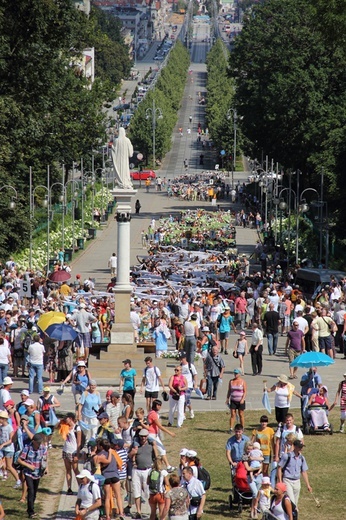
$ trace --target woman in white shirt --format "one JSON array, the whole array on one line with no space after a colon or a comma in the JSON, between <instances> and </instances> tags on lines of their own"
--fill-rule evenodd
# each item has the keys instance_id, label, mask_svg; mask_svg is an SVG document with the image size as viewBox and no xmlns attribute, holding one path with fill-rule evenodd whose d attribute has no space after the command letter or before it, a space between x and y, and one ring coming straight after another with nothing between
<instances>
[{"instance_id":1,"label":"woman in white shirt","mask_svg":"<svg viewBox=\"0 0 346 520\"><path fill-rule=\"evenodd\" d=\"M43 345L38 334L34 334L33 337L33 343L29 346L28 350L28 354L27 363L29 370L29 391L31 395L34 391L34 386L35 378L36 376L38 387L38 393L41 394L43 393L43 371L44 365L43 361L45 350Z\"/></svg>"}]
</instances>

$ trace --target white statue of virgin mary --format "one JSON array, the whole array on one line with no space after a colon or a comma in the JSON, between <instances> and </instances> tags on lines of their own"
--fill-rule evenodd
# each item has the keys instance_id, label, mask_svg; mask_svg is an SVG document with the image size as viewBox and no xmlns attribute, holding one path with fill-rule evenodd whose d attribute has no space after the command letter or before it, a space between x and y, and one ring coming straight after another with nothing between
<instances>
[{"instance_id":1,"label":"white statue of virgin mary","mask_svg":"<svg viewBox=\"0 0 346 520\"><path fill-rule=\"evenodd\" d=\"M126 137L125 129L120 126L118 138L113 142L112 151L112 159L115 171L116 178L121 188L133 188L132 182L130 177L129 160L133 155L133 147L130 139Z\"/></svg>"}]
</instances>

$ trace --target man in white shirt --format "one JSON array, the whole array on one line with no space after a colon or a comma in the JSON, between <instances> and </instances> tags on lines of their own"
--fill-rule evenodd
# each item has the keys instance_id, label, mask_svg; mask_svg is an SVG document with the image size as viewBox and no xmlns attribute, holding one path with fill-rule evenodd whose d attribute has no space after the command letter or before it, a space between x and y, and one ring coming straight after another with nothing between
<instances>
[{"instance_id":1,"label":"man in white shirt","mask_svg":"<svg viewBox=\"0 0 346 520\"><path fill-rule=\"evenodd\" d=\"M145 359L146 366L143 371L143 376L141 386L140 393L143 393L143 389L145 388L146 407L148 412L152 409L152 401L158 398L160 386L161 385L164 392L165 388L161 375L160 369L156 366L154 366L152 358L148 355Z\"/></svg>"},{"instance_id":2,"label":"man in white shirt","mask_svg":"<svg viewBox=\"0 0 346 520\"><path fill-rule=\"evenodd\" d=\"M29 392L31 395L34 391L35 376L37 381L38 387L38 393L41 394L43 393L43 368L44 366L43 361L45 350L40 337L37 333L32 336L33 342L28 349L28 353L27 364L29 368Z\"/></svg>"},{"instance_id":3,"label":"man in white shirt","mask_svg":"<svg viewBox=\"0 0 346 520\"><path fill-rule=\"evenodd\" d=\"M134 330L134 337L136 342L138 342L139 338L139 329L141 322L140 318L138 314L135 309L135 305L132 305L131 303L130 320L130 321Z\"/></svg>"},{"instance_id":4,"label":"man in white shirt","mask_svg":"<svg viewBox=\"0 0 346 520\"><path fill-rule=\"evenodd\" d=\"M98 520L100 513L99 509L101 506L101 497L100 488L95 479L88 470L84 469L77 476L80 485L77 496L77 500L75 508L75 513L78 518L81 512L82 513L82 517L91 520Z\"/></svg>"},{"instance_id":5,"label":"man in white shirt","mask_svg":"<svg viewBox=\"0 0 346 520\"><path fill-rule=\"evenodd\" d=\"M303 316L303 311L299 310L297 313L297 317L293 320L298 323L298 327L305 335L309 330L309 326L308 322Z\"/></svg>"},{"instance_id":6,"label":"man in white shirt","mask_svg":"<svg viewBox=\"0 0 346 520\"><path fill-rule=\"evenodd\" d=\"M108 267L110 268L112 277L113 276L116 275L117 269L117 258L116 253L113 253L111 257L109 259L108 263Z\"/></svg>"},{"instance_id":7,"label":"man in white shirt","mask_svg":"<svg viewBox=\"0 0 346 520\"><path fill-rule=\"evenodd\" d=\"M253 322L252 329L251 345L250 349L251 359L252 364L253 376L262 374L262 364L263 342L263 335L262 331L258 328L258 324Z\"/></svg>"},{"instance_id":8,"label":"man in white shirt","mask_svg":"<svg viewBox=\"0 0 346 520\"><path fill-rule=\"evenodd\" d=\"M205 504L206 496L204 488L202 482L193 476L193 470L191 466L183 468L183 478L185 481L190 500L189 505L189 519L199 519L202 517L204 504Z\"/></svg>"},{"instance_id":9,"label":"man in white shirt","mask_svg":"<svg viewBox=\"0 0 346 520\"><path fill-rule=\"evenodd\" d=\"M188 299L186 295L184 295L178 303L179 313L179 320L183 322L184 322L188 319L189 315L189 306Z\"/></svg>"}]
</instances>

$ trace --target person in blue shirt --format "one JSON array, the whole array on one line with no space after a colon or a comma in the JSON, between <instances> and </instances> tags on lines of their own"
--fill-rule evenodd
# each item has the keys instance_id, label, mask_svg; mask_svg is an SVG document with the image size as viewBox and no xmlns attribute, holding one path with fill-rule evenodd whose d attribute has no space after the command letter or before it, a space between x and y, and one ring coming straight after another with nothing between
<instances>
[{"instance_id":1,"label":"person in blue shirt","mask_svg":"<svg viewBox=\"0 0 346 520\"><path fill-rule=\"evenodd\" d=\"M124 367L120 374L120 382L119 393L127 393L132 396L133 400L136 392L136 388L135 377L137 375L136 370L132 368L130 359L126 359L123 361Z\"/></svg>"},{"instance_id":2,"label":"person in blue shirt","mask_svg":"<svg viewBox=\"0 0 346 520\"><path fill-rule=\"evenodd\" d=\"M305 373L303 375L300 382L302 399L301 400L301 413L303 424L306 420L305 408L306 408L310 397L312 393L318 393L318 387L322 384L322 380L321 376L317 372L317 367L312 367Z\"/></svg>"},{"instance_id":3,"label":"person in blue shirt","mask_svg":"<svg viewBox=\"0 0 346 520\"><path fill-rule=\"evenodd\" d=\"M235 424L235 431L234 435L229 438L226 444L226 457L230 465L232 471L242 459L244 450L245 443L250 440L248 436L244 435L243 428L241 424Z\"/></svg>"}]
</instances>

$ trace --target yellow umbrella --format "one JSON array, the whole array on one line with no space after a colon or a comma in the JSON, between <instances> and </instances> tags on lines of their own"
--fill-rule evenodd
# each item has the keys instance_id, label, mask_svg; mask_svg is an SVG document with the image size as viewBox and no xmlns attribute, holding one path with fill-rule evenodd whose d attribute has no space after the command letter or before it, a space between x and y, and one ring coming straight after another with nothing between
<instances>
[{"instance_id":1,"label":"yellow umbrella","mask_svg":"<svg viewBox=\"0 0 346 520\"><path fill-rule=\"evenodd\" d=\"M65 314L63 312L51 311L41 315L37 323L37 324L42 331L45 331L50 325L57 324L65 322L66 318Z\"/></svg>"}]
</instances>

